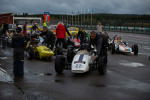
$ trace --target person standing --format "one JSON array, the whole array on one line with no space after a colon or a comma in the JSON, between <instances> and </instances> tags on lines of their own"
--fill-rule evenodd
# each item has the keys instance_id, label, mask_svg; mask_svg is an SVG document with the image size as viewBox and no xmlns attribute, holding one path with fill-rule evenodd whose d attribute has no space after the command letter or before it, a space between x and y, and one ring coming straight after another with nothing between
<instances>
[{"instance_id":1,"label":"person standing","mask_svg":"<svg viewBox=\"0 0 150 100\"><path fill-rule=\"evenodd\" d=\"M44 20L43 22L43 27L48 25L46 23Z\"/></svg>"},{"instance_id":2,"label":"person standing","mask_svg":"<svg viewBox=\"0 0 150 100\"><path fill-rule=\"evenodd\" d=\"M26 21L23 27L23 32L24 36L26 36L27 28L27 23Z\"/></svg>"},{"instance_id":3,"label":"person standing","mask_svg":"<svg viewBox=\"0 0 150 100\"><path fill-rule=\"evenodd\" d=\"M86 33L80 26L78 33L77 38L80 38L80 44L87 42L86 41Z\"/></svg>"},{"instance_id":4,"label":"person standing","mask_svg":"<svg viewBox=\"0 0 150 100\"><path fill-rule=\"evenodd\" d=\"M102 26L100 21L97 26L97 32L102 33Z\"/></svg>"},{"instance_id":5,"label":"person standing","mask_svg":"<svg viewBox=\"0 0 150 100\"><path fill-rule=\"evenodd\" d=\"M45 38L44 39L43 44L44 42L49 49L49 45L51 50L52 50L54 46L55 40L55 35L51 32L53 31L48 30L48 29L45 25L43 28L43 32L39 35Z\"/></svg>"},{"instance_id":6,"label":"person standing","mask_svg":"<svg viewBox=\"0 0 150 100\"><path fill-rule=\"evenodd\" d=\"M66 36L66 30L62 22L59 22L57 27L56 30L56 36L57 40L55 45L57 48L58 42L60 47L62 42L64 48L67 48L67 45L65 40Z\"/></svg>"},{"instance_id":7,"label":"person standing","mask_svg":"<svg viewBox=\"0 0 150 100\"><path fill-rule=\"evenodd\" d=\"M25 40L23 32L22 34L22 30L19 26L16 30L17 33L13 34L12 39L12 47L14 48L13 55L13 61L14 59L13 64L13 73L15 77L18 76L23 76L24 74L24 49L26 45L26 41Z\"/></svg>"}]
</instances>

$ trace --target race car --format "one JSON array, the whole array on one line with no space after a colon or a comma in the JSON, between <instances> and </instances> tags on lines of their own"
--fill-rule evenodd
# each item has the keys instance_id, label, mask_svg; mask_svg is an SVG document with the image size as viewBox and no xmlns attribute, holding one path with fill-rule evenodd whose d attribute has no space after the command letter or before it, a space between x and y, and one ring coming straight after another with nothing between
<instances>
[{"instance_id":1,"label":"race car","mask_svg":"<svg viewBox=\"0 0 150 100\"><path fill-rule=\"evenodd\" d=\"M57 25L52 25L48 28L54 33L52 34L56 34L56 31Z\"/></svg>"},{"instance_id":2,"label":"race car","mask_svg":"<svg viewBox=\"0 0 150 100\"><path fill-rule=\"evenodd\" d=\"M111 53L114 54L116 52L127 53L125 54L130 53L132 53L133 51L134 55L136 55L138 54L138 45L136 44L132 45L132 47L127 46L128 43L124 42L121 40L115 40L115 37L117 36L113 37L113 39L110 43L111 47Z\"/></svg>"},{"instance_id":3,"label":"race car","mask_svg":"<svg viewBox=\"0 0 150 100\"><path fill-rule=\"evenodd\" d=\"M70 36L77 36L79 30L80 29L75 27L71 27L67 29L70 31L68 32L72 35ZM66 32L66 36L68 37L69 36Z\"/></svg>"},{"instance_id":4,"label":"race car","mask_svg":"<svg viewBox=\"0 0 150 100\"><path fill-rule=\"evenodd\" d=\"M74 47L79 47L80 45L80 41L77 37L73 36L74 37L68 38L67 43L69 45L76 46Z\"/></svg>"},{"instance_id":5,"label":"race car","mask_svg":"<svg viewBox=\"0 0 150 100\"><path fill-rule=\"evenodd\" d=\"M34 57L42 59L43 58L50 58L54 55L53 51L49 49L49 48L42 44L43 40L43 38L41 37L39 37L40 43L38 40L34 39L33 38L30 42L29 40L26 47L27 53L27 58L30 60L34 59L32 58Z\"/></svg>"},{"instance_id":6,"label":"race car","mask_svg":"<svg viewBox=\"0 0 150 100\"><path fill-rule=\"evenodd\" d=\"M55 61L55 71L59 74L64 73L62 72L66 69L67 70L71 70L73 74L74 73L83 73L90 72L92 70L97 69L99 73L105 75L106 73L106 65L104 60L105 60L104 56L100 56L100 57L96 59L98 60L94 60L94 56L96 51L95 49L90 50L92 51L87 51L88 44L86 42L85 44L81 44L83 45L79 47L81 48L77 48L77 49L73 47L69 48L68 49L67 54L67 58L62 55L57 55Z\"/></svg>"}]
</instances>

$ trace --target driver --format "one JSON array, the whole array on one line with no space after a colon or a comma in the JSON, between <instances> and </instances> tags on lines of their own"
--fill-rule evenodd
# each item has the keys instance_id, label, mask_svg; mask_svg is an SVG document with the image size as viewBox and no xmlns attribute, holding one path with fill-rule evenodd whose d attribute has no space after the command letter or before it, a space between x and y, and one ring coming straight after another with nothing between
<instances>
[{"instance_id":1,"label":"driver","mask_svg":"<svg viewBox=\"0 0 150 100\"><path fill-rule=\"evenodd\" d=\"M40 32L39 26L38 28L37 23L34 23L34 24L31 29L31 34L32 32L32 31L36 31L38 29Z\"/></svg>"},{"instance_id":2,"label":"driver","mask_svg":"<svg viewBox=\"0 0 150 100\"><path fill-rule=\"evenodd\" d=\"M90 40L88 50L89 52L91 50L91 46L92 44L95 48L96 46L97 51L95 56L94 57L95 61L99 56L104 55L106 58L106 62L107 60L107 48L106 47L110 44L108 44L106 36L102 34L98 34L94 31L93 30L90 34Z\"/></svg>"},{"instance_id":3,"label":"driver","mask_svg":"<svg viewBox=\"0 0 150 100\"><path fill-rule=\"evenodd\" d=\"M121 37L117 35L116 40L115 38L114 43L118 43L122 42Z\"/></svg>"}]
</instances>

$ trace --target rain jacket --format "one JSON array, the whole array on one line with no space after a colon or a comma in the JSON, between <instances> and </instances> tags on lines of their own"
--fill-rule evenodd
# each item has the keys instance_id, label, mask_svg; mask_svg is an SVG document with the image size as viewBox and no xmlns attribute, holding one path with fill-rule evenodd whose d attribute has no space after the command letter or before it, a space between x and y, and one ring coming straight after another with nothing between
<instances>
[{"instance_id":1,"label":"rain jacket","mask_svg":"<svg viewBox=\"0 0 150 100\"><path fill-rule=\"evenodd\" d=\"M56 29L56 34L57 38L66 38L66 31L65 27L61 24L59 24Z\"/></svg>"}]
</instances>

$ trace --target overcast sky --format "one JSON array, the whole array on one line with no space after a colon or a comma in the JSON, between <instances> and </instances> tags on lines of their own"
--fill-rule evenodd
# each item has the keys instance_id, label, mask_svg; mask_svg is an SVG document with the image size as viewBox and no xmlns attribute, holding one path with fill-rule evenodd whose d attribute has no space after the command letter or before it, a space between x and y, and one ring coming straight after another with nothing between
<instances>
[{"instance_id":1,"label":"overcast sky","mask_svg":"<svg viewBox=\"0 0 150 100\"><path fill-rule=\"evenodd\" d=\"M78 13L82 11L82 13L90 13L93 9L93 13L99 13L124 14L150 14L150 0L0 0L0 13L5 13L10 12L23 14L21 13L25 12L23 13L36 14L43 14L43 12L58 13L67 13L71 14L73 12L77 14Z\"/></svg>"}]
</instances>

